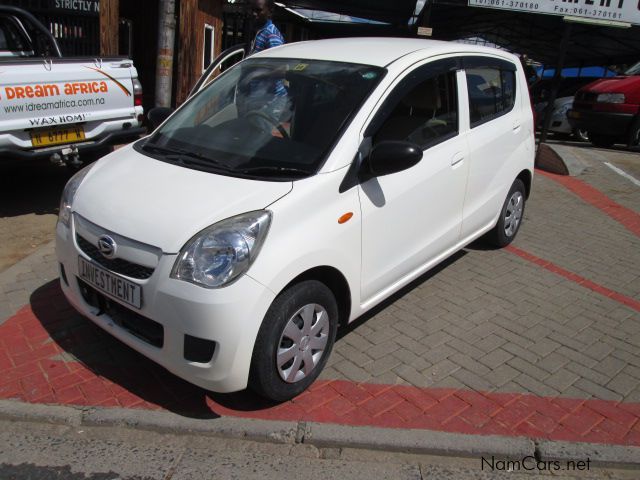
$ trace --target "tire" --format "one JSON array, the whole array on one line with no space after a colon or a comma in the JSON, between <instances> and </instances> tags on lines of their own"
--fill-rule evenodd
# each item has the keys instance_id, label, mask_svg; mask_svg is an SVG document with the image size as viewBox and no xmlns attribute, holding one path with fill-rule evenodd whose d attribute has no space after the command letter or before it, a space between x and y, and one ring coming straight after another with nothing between
<instances>
[{"instance_id":1,"label":"tire","mask_svg":"<svg viewBox=\"0 0 640 480\"><path fill-rule=\"evenodd\" d=\"M596 147L603 148L609 148L613 146L615 142L615 137L606 135L596 134L597 133L588 132L588 137L591 144Z\"/></svg>"},{"instance_id":2,"label":"tire","mask_svg":"<svg viewBox=\"0 0 640 480\"><path fill-rule=\"evenodd\" d=\"M630 148L640 146L640 116L636 116L630 127L627 145Z\"/></svg>"},{"instance_id":3,"label":"tire","mask_svg":"<svg viewBox=\"0 0 640 480\"><path fill-rule=\"evenodd\" d=\"M507 246L515 239L521 225L525 210L526 194L525 184L520 179L516 179L512 185L501 209L499 219L495 227L487 234L486 238L489 243L494 246L500 248Z\"/></svg>"},{"instance_id":4,"label":"tire","mask_svg":"<svg viewBox=\"0 0 640 480\"><path fill-rule=\"evenodd\" d=\"M312 384L325 366L334 344L338 325L338 307L334 295L327 286L317 280L306 280L289 287L275 299L267 312L260 328L254 348L251 365L249 384L251 389L263 397L278 402L286 401L300 394ZM304 359L314 363L308 371ZM314 345L323 349L314 350ZM314 332L314 327L320 329Z\"/></svg>"},{"instance_id":5,"label":"tire","mask_svg":"<svg viewBox=\"0 0 640 480\"><path fill-rule=\"evenodd\" d=\"M589 136L587 131L579 129L573 129L572 134L574 138L575 139L579 141L586 142L590 141L589 140Z\"/></svg>"}]
</instances>

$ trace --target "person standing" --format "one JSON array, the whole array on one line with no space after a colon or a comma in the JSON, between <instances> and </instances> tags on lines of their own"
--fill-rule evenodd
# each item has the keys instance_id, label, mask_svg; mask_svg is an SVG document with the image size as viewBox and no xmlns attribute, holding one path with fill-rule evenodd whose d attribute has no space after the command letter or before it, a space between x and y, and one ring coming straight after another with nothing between
<instances>
[{"instance_id":1,"label":"person standing","mask_svg":"<svg viewBox=\"0 0 640 480\"><path fill-rule=\"evenodd\" d=\"M249 93L247 97L247 105L263 105L258 110L277 120L285 120L290 117L290 106L284 79L275 79L271 75L263 80L254 80L249 83ZM257 32L251 47L249 55L283 45L285 41L283 36L272 20L274 5L274 0L250 0L250 8L257 28ZM271 130L272 125L268 122L262 121L265 130ZM250 106L251 110L256 108ZM258 78L260 74L256 72ZM284 78L284 69L282 74Z\"/></svg>"},{"instance_id":2,"label":"person standing","mask_svg":"<svg viewBox=\"0 0 640 480\"><path fill-rule=\"evenodd\" d=\"M272 20L274 5L274 0L250 0L251 12L255 20L258 30L251 48L250 55L267 49L283 45L285 41L281 33L275 25Z\"/></svg>"}]
</instances>

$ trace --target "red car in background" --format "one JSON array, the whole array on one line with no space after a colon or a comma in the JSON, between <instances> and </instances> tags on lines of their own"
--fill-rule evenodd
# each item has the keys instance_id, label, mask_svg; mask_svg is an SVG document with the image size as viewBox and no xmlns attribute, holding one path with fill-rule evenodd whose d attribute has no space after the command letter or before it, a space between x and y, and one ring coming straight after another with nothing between
<instances>
[{"instance_id":1,"label":"red car in background","mask_svg":"<svg viewBox=\"0 0 640 480\"><path fill-rule=\"evenodd\" d=\"M601 79L589 84L582 88L576 93L572 109L568 113L569 121L573 128L587 131L590 142L596 147L610 147L616 143L623 143L630 147L638 145L640 140L640 62L626 71L624 75Z\"/></svg>"}]
</instances>

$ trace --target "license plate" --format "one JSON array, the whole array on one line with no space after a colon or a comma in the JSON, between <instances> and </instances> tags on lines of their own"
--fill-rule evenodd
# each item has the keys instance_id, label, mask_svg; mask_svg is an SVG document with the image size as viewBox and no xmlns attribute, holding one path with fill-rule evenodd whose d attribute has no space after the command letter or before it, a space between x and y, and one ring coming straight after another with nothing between
<instances>
[{"instance_id":1,"label":"license plate","mask_svg":"<svg viewBox=\"0 0 640 480\"><path fill-rule=\"evenodd\" d=\"M86 139L83 127L71 127L69 128L58 128L36 131L31 131L31 136L32 146L36 147L40 147L56 145L67 144Z\"/></svg>"},{"instance_id":2,"label":"license plate","mask_svg":"<svg viewBox=\"0 0 640 480\"><path fill-rule=\"evenodd\" d=\"M120 300L136 308L141 308L141 302L142 292L141 286L127 280L87 261L82 257L78 257L78 270L80 278L102 292L110 296Z\"/></svg>"}]
</instances>

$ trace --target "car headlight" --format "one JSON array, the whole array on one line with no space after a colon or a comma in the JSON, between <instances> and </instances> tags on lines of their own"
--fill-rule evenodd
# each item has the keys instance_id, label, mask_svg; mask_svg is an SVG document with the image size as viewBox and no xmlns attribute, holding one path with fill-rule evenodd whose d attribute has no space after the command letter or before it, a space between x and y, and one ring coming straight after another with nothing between
<instances>
[{"instance_id":1,"label":"car headlight","mask_svg":"<svg viewBox=\"0 0 640 480\"><path fill-rule=\"evenodd\" d=\"M172 270L171 277L193 283L208 288L219 288L229 284L247 271L257 256L265 240L271 221L272 214L268 211L263 210L242 214L219 222L203 230L192 238L182 249Z\"/></svg>"},{"instance_id":2,"label":"car headlight","mask_svg":"<svg viewBox=\"0 0 640 480\"><path fill-rule=\"evenodd\" d=\"M625 95L621 93L602 93L597 96L596 101L600 103L625 103Z\"/></svg>"},{"instance_id":3,"label":"car headlight","mask_svg":"<svg viewBox=\"0 0 640 480\"><path fill-rule=\"evenodd\" d=\"M78 189L85 177L93 167L94 163L85 167L73 175L65 186L61 198L59 210L59 221L68 227L70 227L73 200Z\"/></svg>"},{"instance_id":4,"label":"car headlight","mask_svg":"<svg viewBox=\"0 0 640 480\"><path fill-rule=\"evenodd\" d=\"M559 107L554 110L554 116L565 116L570 109L571 109L572 105L571 103L567 104L566 104Z\"/></svg>"}]
</instances>

